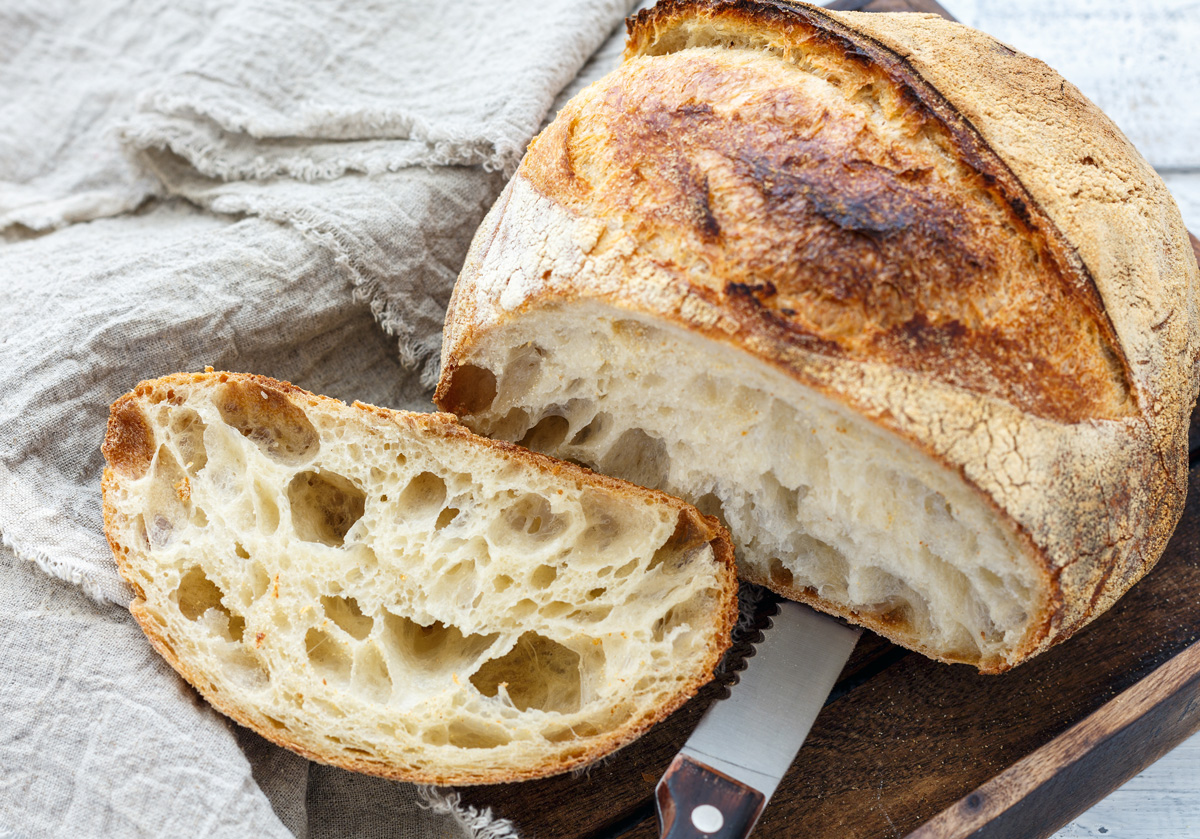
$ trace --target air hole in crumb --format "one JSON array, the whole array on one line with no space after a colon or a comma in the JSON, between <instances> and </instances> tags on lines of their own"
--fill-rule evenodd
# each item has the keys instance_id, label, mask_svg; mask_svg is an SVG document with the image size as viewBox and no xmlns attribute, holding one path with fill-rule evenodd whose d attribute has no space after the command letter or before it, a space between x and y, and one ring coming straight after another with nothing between
<instances>
[{"instance_id":1,"label":"air hole in crumb","mask_svg":"<svg viewBox=\"0 0 1200 839\"><path fill-rule=\"evenodd\" d=\"M794 580L792 572L784 566L780 559L776 558L772 558L769 562L769 576L771 585L791 589L793 586Z\"/></svg>"},{"instance_id":2,"label":"air hole in crumb","mask_svg":"<svg viewBox=\"0 0 1200 839\"><path fill-rule=\"evenodd\" d=\"M560 446L569 430L569 422L564 416L550 415L542 418L518 441L519 445L540 452L553 452Z\"/></svg>"},{"instance_id":3,"label":"air hole in crumb","mask_svg":"<svg viewBox=\"0 0 1200 839\"><path fill-rule=\"evenodd\" d=\"M492 748L508 744L511 740L511 736L501 727L474 720L457 720L450 723L447 730L448 744L461 748L471 749Z\"/></svg>"},{"instance_id":4,"label":"air hole in crumb","mask_svg":"<svg viewBox=\"0 0 1200 839\"><path fill-rule=\"evenodd\" d=\"M260 481L256 480L253 483L253 500L256 522L260 530L267 534L273 534L278 530L280 519L279 509L275 499L275 494L269 490Z\"/></svg>"},{"instance_id":5,"label":"air hole in crumb","mask_svg":"<svg viewBox=\"0 0 1200 839\"><path fill-rule=\"evenodd\" d=\"M378 636L380 641L396 656L403 660L409 667L431 672L454 672L471 664L495 642L497 634L483 636L463 633L458 627L436 621L425 627L406 617L385 610L383 620L383 632Z\"/></svg>"},{"instance_id":6,"label":"air hole in crumb","mask_svg":"<svg viewBox=\"0 0 1200 839\"><path fill-rule=\"evenodd\" d=\"M532 600L527 598L519 601L513 606L510 612L510 617L518 621L527 618L537 611L537 604Z\"/></svg>"},{"instance_id":7,"label":"air hole in crumb","mask_svg":"<svg viewBox=\"0 0 1200 839\"><path fill-rule=\"evenodd\" d=\"M613 574L614 578L622 579L628 576L638 567L638 559L633 559L628 562L617 569Z\"/></svg>"},{"instance_id":8,"label":"air hole in crumb","mask_svg":"<svg viewBox=\"0 0 1200 839\"><path fill-rule=\"evenodd\" d=\"M151 549L161 549L167 547L174 538L176 530L186 527L192 510L190 483L184 471L172 453L165 445L158 449L152 469L153 480L147 492L143 520L147 525L147 538Z\"/></svg>"},{"instance_id":9,"label":"air hole in crumb","mask_svg":"<svg viewBox=\"0 0 1200 839\"><path fill-rule=\"evenodd\" d=\"M435 525L435 529L439 530L443 529L451 523L458 515L460 511L456 508L450 507L446 507L439 515Z\"/></svg>"},{"instance_id":10,"label":"air hole in crumb","mask_svg":"<svg viewBox=\"0 0 1200 839\"><path fill-rule=\"evenodd\" d=\"M514 542L527 542L537 543L551 540L565 529L567 523L564 516L553 514L549 500L535 493L526 493L505 509L500 520L490 530L490 535L494 541L503 544L510 544Z\"/></svg>"},{"instance_id":11,"label":"air hole in crumb","mask_svg":"<svg viewBox=\"0 0 1200 839\"><path fill-rule=\"evenodd\" d=\"M532 342L511 349L508 358L503 365L503 377L499 389L501 403L517 401L516 397L527 393L540 379L545 351Z\"/></svg>"},{"instance_id":12,"label":"air hole in crumb","mask_svg":"<svg viewBox=\"0 0 1200 839\"><path fill-rule=\"evenodd\" d=\"M599 728L586 720L581 720L580 722L562 729L547 729L543 736L552 743L565 743L577 739L581 739L585 737L594 737L601 732Z\"/></svg>"},{"instance_id":13,"label":"air hole in crumb","mask_svg":"<svg viewBox=\"0 0 1200 839\"><path fill-rule=\"evenodd\" d=\"M404 516L410 518L418 518L430 516L442 509L447 497L447 488L443 479L431 472L426 471L415 476L401 494L398 503Z\"/></svg>"},{"instance_id":14,"label":"air hole in crumb","mask_svg":"<svg viewBox=\"0 0 1200 839\"><path fill-rule=\"evenodd\" d=\"M502 686L506 691L509 699L518 710L525 711L531 708L550 712L569 713L577 711L581 705L581 680L580 657L577 653L538 633L526 632L521 636L513 649L503 657L487 661L469 680L486 697L497 697Z\"/></svg>"},{"instance_id":15,"label":"air hole in crumb","mask_svg":"<svg viewBox=\"0 0 1200 839\"><path fill-rule=\"evenodd\" d=\"M222 608L221 601L224 594L220 588L210 580L200 566L194 566L183 576L176 593L177 604L186 619L196 621L210 608Z\"/></svg>"},{"instance_id":16,"label":"air hole in crumb","mask_svg":"<svg viewBox=\"0 0 1200 839\"><path fill-rule=\"evenodd\" d=\"M270 585L270 578L264 566L258 562L252 564L251 573L252 591L253 599L257 599L265 594Z\"/></svg>"},{"instance_id":17,"label":"air hole in crumb","mask_svg":"<svg viewBox=\"0 0 1200 839\"><path fill-rule=\"evenodd\" d=\"M599 622L607 618L613 609L613 605L600 605L579 609L567 616L571 619L577 619L583 622Z\"/></svg>"},{"instance_id":18,"label":"air hole in crumb","mask_svg":"<svg viewBox=\"0 0 1200 839\"><path fill-rule=\"evenodd\" d=\"M235 553L239 558L246 559L250 559L250 554L244 547L241 543L235 543Z\"/></svg>"},{"instance_id":19,"label":"air hole in crumb","mask_svg":"<svg viewBox=\"0 0 1200 839\"><path fill-rule=\"evenodd\" d=\"M677 616L675 608L671 608L661 617L655 622L652 628L652 634L654 642L662 642L666 636L677 626L683 622Z\"/></svg>"},{"instance_id":20,"label":"air hole in crumb","mask_svg":"<svg viewBox=\"0 0 1200 839\"><path fill-rule=\"evenodd\" d=\"M926 514L933 517L953 518L951 505L941 493L932 492L925 496L924 507Z\"/></svg>"},{"instance_id":21,"label":"air hole in crumb","mask_svg":"<svg viewBox=\"0 0 1200 839\"><path fill-rule=\"evenodd\" d=\"M646 571L652 570L662 564L667 563L671 571L684 567L697 557L700 549L708 542L708 530L686 511L681 511L678 516L676 526L671 535L655 552Z\"/></svg>"},{"instance_id":22,"label":"air hole in crumb","mask_svg":"<svg viewBox=\"0 0 1200 839\"><path fill-rule=\"evenodd\" d=\"M369 701L380 703L386 702L392 696L393 684L387 664L378 647L372 642L361 646L356 653L353 675L353 679L356 689L362 692Z\"/></svg>"},{"instance_id":23,"label":"air hole in crumb","mask_svg":"<svg viewBox=\"0 0 1200 839\"><path fill-rule=\"evenodd\" d=\"M351 673L351 660L336 639L324 631L313 627L305 633L305 647L308 658L315 671L326 680L346 681Z\"/></svg>"},{"instance_id":24,"label":"air hole in crumb","mask_svg":"<svg viewBox=\"0 0 1200 839\"><path fill-rule=\"evenodd\" d=\"M421 741L427 745L436 746L443 746L448 744L449 740L448 732L445 726L437 726L424 730L421 736Z\"/></svg>"},{"instance_id":25,"label":"air hole in crumb","mask_svg":"<svg viewBox=\"0 0 1200 839\"><path fill-rule=\"evenodd\" d=\"M179 452L187 472L194 476L207 465L207 453L203 437L206 425L195 410L184 408L173 412L169 427L171 439Z\"/></svg>"},{"instance_id":26,"label":"air hole in crumb","mask_svg":"<svg viewBox=\"0 0 1200 839\"><path fill-rule=\"evenodd\" d=\"M665 443L660 439L651 436L639 428L632 428L625 431L608 450L601 460L600 471L617 476L646 487L656 488L662 485L669 474L670 462Z\"/></svg>"},{"instance_id":27,"label":"air hole in crumb","mask_svg":"<svg viewBox=\"0 0 1200 839\"><path fill-rule=\"evenodd\" d=\"M200 566L193 566L183 577L173 596L181 612L187 619L204 625L210 633L229 641L242 642L245 626L244 617L233 613L223 603L224 591L211 581Z\"/></svg>"},{"instance_id":28,"label":"air hole in crumb","mask_svg":"<svg viewBox=\"0 0 1200 839\"><path fill-rule=\"evenodd\" d=\"M589 489L582 494L581 501L588 525L581 535L579 541L580 546L590 551L598 553L607 550L621 534L620 517L615 508L612 499L606 494Z\"/></svg>"},{"instance_id":29,"label":"air hole in crumb","mask_svg":"<svg viewBox=\"0 0 1200 839\"><path fill-rule=\"evenodd\" d=\"M478 413L490 407L497 395L497 380L492 371L478 366L466 364L454 368L450 373L448 386L441 398L440 405L443 409L460 416Z\"/></svg>"},{"instance_id":30,"label":"air hole in crumb","mask_svg":"<svg viewBox=\"0 0 1200 839\"><path fill-rule=\"evenodd\" d=\"M997 591L1003 591L1006 587L1002 578L987 568L979 568L978 573L980 580L988 587Z\"/></svg>"},{"instance_id":31,"label":"air hole in crumb","mask_svg":"<svg viewBox=\"0 0 1200 839\"><path fill-rule=\"evenodd\" d=\"M558 573L557 568L547 565L540 565L533 573L530 579L530 585L536 589L544 589L551 585L557 577Z\"/></svg>"},{"instance_id":32,"label":"air hole in crumb","mask_svg":"<svg viewBox=\"0 0 1200 839\"><path fill-rule=\"evenodd\" d=\"M574 609L573 605L564 601L555 600L543 606L539 610L539 614L546 619L557 619L569 613Z\"/></svg>"},{"instance_id":33,"label":"air hole in crumb","mask_svg":"<svg viewBox=\"0 0 1200 839\"><path fill-rule=\"evenodd\" d=\"M505 591L512 585L513 579L506 575L499 575L494 578L492 584L493 590L498 593Z\"/></svg>"},{"instance_id":34,"label":"air hole in crumb","mask_svg":"<svg viewBox=\"0 0 1200 839\"><path fill-rule=\"evenodd\" d=\"M600 412L576 433L570 441L571 445L583 445L601 439L611 426L611 416L604 412Z\"/></svg>"},{"instance_id":35,"label":"air hole in crumb","mask_svg":"<svg viewBox=\"0 0 1200 839\"><path fill-rule=\"evenodd\" d=\"M364 640L370 633L374 624L373 617L363 614L356 599L349 597L321 596L321 603L327 617L335 624L357 640Z\"/></svg>"},{"instance_id":36,"label":"air hole in crumb","mask_svg":"<svg viewBox=\"0 0 1200 839\"><path fill-rule=\"evenodd\" d=\"M713 516L725 522L723 506L721 499L715 493L709 492L699 498L695 503L695 507L703 514L709 516Z\"/></svg>"},{"instance_id":37,"label":"air hole in crumb","mask_svg":"<svg viewBox=\"0 0 1200 839\"><path fill-rule=\"evenodd\" d=\"M299 465L314 456L319 448L319 435L303 410L279 391L265 384L233 381L226 383L217 394L217 407L224 422L237 430L270 458L288 465Z\"/></svg>"},{"instance_id":38,"label":"air hole in crumb","mask_svg":"<svg viewBox=\"0 0 1200 839\"><path fill-rule=\"evenodd\" d=\"M596 725L587 721L580 721L568 727L560 728L550 728L542 735L547 741L557 743L596 736L602 732Z\"/></svg>"},{"instance_id":39,"label":"air hole in crumb","mask_svg":"<svg viewBox=\"0 0 1200 839\"><path fill-rule=\"evenodd\" d=\"M476 568L474 559L466 559L458 562L443 572L440 576L438 582L459 590L464 590L468 583L473 583Z\"/></svg>"},{"instance_id":40,"label":"air hole in crumb","mask_svg":"<svg viewBox=\"0 0 1200 839\"><path fill-rule=\"evenodd\" d=\"M588 601L593 601L607 593L607 588L602 587L598 588L595 588L588 591L586 597Z\"/></svg>"},{"instance_id":41,"label":"air hole in crumb","mask_svg":"<svg viewBox=\"0 0 1200 839\"><path fill-rule=\"evenodd\" d=\"M293 525L299 538L332 546L342 546L349 530L363 515L365 508L365 493L347 479L334 473L305 471L296 475L288 486L288 498L291 506Z\"/></svg>"}]
</instances>

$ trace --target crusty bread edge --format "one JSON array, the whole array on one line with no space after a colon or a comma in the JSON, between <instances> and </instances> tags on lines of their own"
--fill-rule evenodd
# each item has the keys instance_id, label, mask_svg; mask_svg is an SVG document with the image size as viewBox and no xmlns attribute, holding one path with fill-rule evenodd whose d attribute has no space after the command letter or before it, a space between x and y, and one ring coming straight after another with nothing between
<instances>
[{"instance_id":1,"label":"crusty bread edge","mask_svg":"<svg viewBox=\"0 0 1200 839\"><path fill-rule=\"evenodd\" d=\"M461 440L464 444L485 447L550 475L577 480L621 494L666 504L689 518L707 538L722 574L718 602L724 604L713 617L717 630L700 673L677 688L674 697L649 714L631 718L584 751L548 764L523 769L462 773L419 772L393 768L374 761L350 759L304 747L258 715L228 701L203 674L182 663L159 627L143 609L145 601L140 581L126 560L127 549L117 539L120 515L109 498L119 478L110 465L105 468L102 479L104 532L122 577L134 588L136 595L128 608L156 651L216 710L271 742L311 760L349 770L394 780L437 785L471 785L515 782L551 776L591 763L634 741L655 724L673 713L714 677L715 670L731 643L731 633L738 616L736 565L728 530L717 519L703 514L676 498L537 453L507 442L490 440L474 434L447 413L420 414L393 410L358 402L347 405L339 400L310 393L290 383L255 374L208 371L202 373L180 373L141 382L135 389L114 402L102 449L107 461L119 455L123 442L114 421L118 410L137 394L173 384L195 384L210 379L268 386L290 397L314 400L316 405L335 403L341 409L357 410L408 428Z\"/></svg>"}]
</instances>

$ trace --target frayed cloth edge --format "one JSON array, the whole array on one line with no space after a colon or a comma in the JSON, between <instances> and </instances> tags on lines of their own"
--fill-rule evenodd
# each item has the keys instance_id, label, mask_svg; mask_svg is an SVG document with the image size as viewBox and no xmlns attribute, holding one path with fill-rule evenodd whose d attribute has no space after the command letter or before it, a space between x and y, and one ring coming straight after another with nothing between
<instances>
[{"instance_id":1,"label":"frayed cloth edge","mask_svg":"<svg viewBox=\"0 0 1200 839\"><path fill-rule=\"evenodd\" d=\"M114 600L104 593L103 586L89 569L52 557L40 550L24 547L10 536L8 531L0 532L0 544L7 548L20 560L30 562L50 576L78 587L92 600L103 605L113 604L128 608L128 603Z\"/></svg>"},{"instance_id":2,"label":"frayed cloth edge","mask_svg":"<svg viewBox=\"0 0 1200 839\"><path fill-rule=\"evenodd\" d=\"M450 816L465 833L468 839L522 839L514 826L509 820L493 816L491 808L485 808L481 811L472 806L462 804L460 794L456 792L443 791L431 786L417 786L418 804L421 808L437 814Z\"/></svg>"}]
</instances>

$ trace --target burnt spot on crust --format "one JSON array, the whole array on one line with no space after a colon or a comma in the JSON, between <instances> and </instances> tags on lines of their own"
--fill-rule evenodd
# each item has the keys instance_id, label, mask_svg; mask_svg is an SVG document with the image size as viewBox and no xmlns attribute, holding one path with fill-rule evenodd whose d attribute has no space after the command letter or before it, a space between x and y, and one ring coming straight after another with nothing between
<instances>
[{"instance_id":1,"label":"burnt spot on crust","mask_svg":"<svg viewBox=\"0 0 1200 839\"><path fill-rule=\"evenodd\" d=\"M777 289L770 281L762 283L746 283L728 282L725 287L725 294L730 297L740 296L757 301L773 297L777 294Z\"/></svg>"},{"instance_id":2,"label":"burnt spot on crust","mask_svg":"<svg viewBox=\"0 0 1200 839\"><path fill-rule=\"evenodd\" d=\"M778 155L749 153L738 154L737 159L771 212L797 217L814 214L843 230L872 234L901 233L921 223L925 203L919 191L919 174L911 171L893 172L867 161L825 159L818 148L801 148L781 159ZM906 183L918 183L918 188L906 188Z\"/></svg>"},{"instance_id":3,"label":"burnt spot on crust","mask_svg":"<svg viewBox=\"0 0 1200 839\"><path fill-rule=\"evenodd\" d=\"M123 478L136 479L146 474L153 460L156 449L156 444L154 432L133 394L127 394L115 402L112 407L102 450L104 456L112 469Z\"/></svg>"},{"instance_id":4,"label":"burnt spot on crust","mask_svg":"<svg viewBox=\"0 0 1200 839\"><path fill-rule=\"evenodd\" d=\"M710 201L710 194L708 178L704 176L703 181L693 193L698 212L697 230L706 241L716 240L721 234L721 228L719 222L714 214Z\"/></svg>"},{"instance_id":5,"label":"burnt spot on crust","mask_svg":"<svg viewBox=\"0 0 1200 839\"><path fill-rule=\"evenodd\" d=\"M741 315L748 330L764 327L791 343L841 357L886 363L965 389L1005 399L1026 412L1062 422L1127 415L1136 410L1126 363L1093 282L1061 235L1008 169L939 95L909 70L900 58L812 9L771 2L665 2L632 20L625 64L601 86L576 99L532 146L521 168L535 189L582 215L602 218L636 243L631 259L646 259Z\"/></svg>"}]
</instances>

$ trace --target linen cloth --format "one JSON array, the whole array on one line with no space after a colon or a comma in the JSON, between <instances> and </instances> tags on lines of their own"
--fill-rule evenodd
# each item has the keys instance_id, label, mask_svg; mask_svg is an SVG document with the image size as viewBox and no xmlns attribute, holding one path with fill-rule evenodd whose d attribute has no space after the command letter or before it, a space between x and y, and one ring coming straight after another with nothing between
<instances>
[{"instance_id":1,"label":"linen cloth","mask_svg":"<svg viewBox=\"0 0 1200 839\"><path fill-rule=\"evenodd\" d=\"M466 836L487 839L515 835L508 823L458 805L456 795L319 767L232 725L205 705L148 646L125 608L132 595L117 574L101 530L99 449L109 404L141 379L208 366L268 374L340 398L428 411L445 304L473 232L557 96L630 10L627 0L567 0L429 3L358 0L104 0L87 4L17 0L0 7L0 348L0 740L0 836ZM618 35L583 74L595 77L620 53Z\"/></svg>"}]
</instances>

